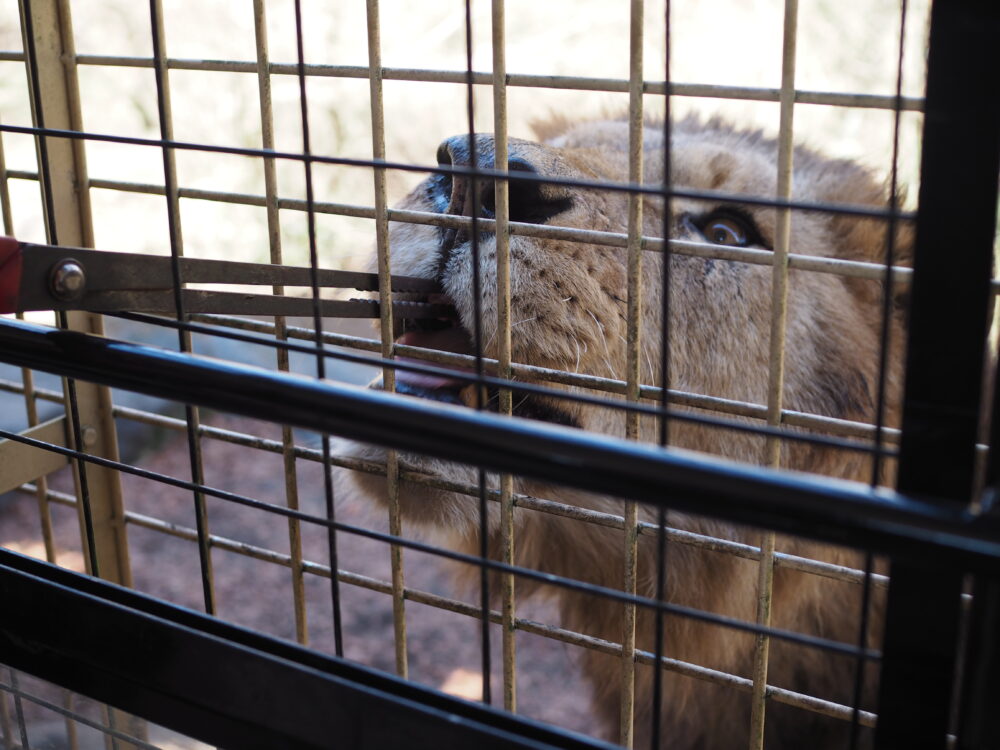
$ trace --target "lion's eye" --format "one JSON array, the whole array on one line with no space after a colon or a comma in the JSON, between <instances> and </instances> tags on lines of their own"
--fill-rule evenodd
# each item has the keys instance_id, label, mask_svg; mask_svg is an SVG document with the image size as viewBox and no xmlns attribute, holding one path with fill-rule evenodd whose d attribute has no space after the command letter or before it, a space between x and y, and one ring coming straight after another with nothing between
<instances>
[{"instance_id":1,"label":"lion's eye","mask_svg":"<svg viewBox=\"0 0 1000 750\"><path fill-rule=\"evenodd\" d=\"M723 245L744 246L747 244L747 235L745 227L739 222L728 218L715 220L705 227L704 233L709 241L715 244Z\"/></svg>"},{"instance_id":2,"label":"lion's eye","mask_svg":"<svg viewBox=\"0 0 1000 750\"><path fill-rule=\"evenodd\" d=\"M726 246L743 247L763 244L759 231L753 221L749 217L727 210L722 210L713 212L697 221L696 225L706 240L714 244Z\"/></svg>"}]
</instances>

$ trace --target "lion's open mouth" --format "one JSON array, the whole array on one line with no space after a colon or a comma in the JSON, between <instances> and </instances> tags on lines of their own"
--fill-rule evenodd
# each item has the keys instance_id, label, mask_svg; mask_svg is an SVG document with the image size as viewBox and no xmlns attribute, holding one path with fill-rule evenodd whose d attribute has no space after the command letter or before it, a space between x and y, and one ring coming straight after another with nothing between
<instances>
[{"instance_id":1,"label":"lion's open mouth","mask_svg":"<svg viewBox=\"0 0 1000 750\"><path fill-rule=\"evenodd\" d=\"M447 364L441 364L397 354L393 359L397 362L432 366L440 372L430 373L400 368L396 369L396 392L458 405L472 406L476 405L475 386L466 376L475 373L474 368ZM403 320L402 333L396 339L396 344L472 356L476 356L472 337L455 316L442 318ZM549 399L523 395L514 400L513 414L520 417L579 427L579 423L568 411ZM495 412L498 407L498 388L489 385L485 390L484 407ZM432 295L432 302L452 305L451 300L442 295ZM452 372L460 377L451 377Z\"/></svg>"},{"instance_id":2,"label":"lion's open mouth","mask_svg":"<svg viewBox=\"0 0 1000 750\"><path fill-rule=\"evenodd\" d=\"M395 339L397 344L473 356L474 346L469 334L454 317L432 319L413 319L404 322L403 333ZM471 385L468 380L452 377L446 373L426 373L401 368L396 370L396 385L397 391L436 400L461 404L460 392ZM471 368L452 365L444 365L410 357L398 355L393 358L397 362L430 365L438 369L466 375L475 372ZM451 300L436 300L450 303Z\"/></svg>"}]
</instances>

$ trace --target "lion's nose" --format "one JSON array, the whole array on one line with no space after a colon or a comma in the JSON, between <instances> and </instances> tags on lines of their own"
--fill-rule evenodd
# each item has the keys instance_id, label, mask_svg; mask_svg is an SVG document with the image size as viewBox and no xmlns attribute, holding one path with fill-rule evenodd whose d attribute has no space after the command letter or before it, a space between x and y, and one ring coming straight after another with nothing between
<instances>
[{"instance_id":1,"label":"lion's nose","mask_svg":"<svg viewBox=\"0 0 1000 750\"><path fill-rule=\"evenodd\" d=\"M457 216L470 216L477 215L482 218L493 219L495 206L493 180L488 178L472 179L468 175L457 173L443 173L431 181L436 196L434 201L438 206L446 205L445 213ZM452 137L442 142L437 151L438 164L445 167L469 167L474 163L479 169L494 169L495 151L493 136L478 134L471 138L467 134ZM438 278L442 276L455 249L470 240L467 228L449 228L444 231L438 270Z\"/></svg>"},{"instance_id":2,"label":"lion's nose","mask_svg":"<svg viewBox=\"0 0 1000 750\"><path fill-rule=\"evenodd\" d=\"M539 167L539 162L545 164L546 152L544 146L514 139L508 143L509 155L506 169L512 174L509 180L508 217L513 222L541 224L573 207L573 198L563 186L546 184L539 174L549 170ZM445 213L458 216L473 216L473 206L477 206L479 218L494 219L496 206L494 180L490 177L473 178L467 174L451 172L438 175L429 182L433 202L438 211L446 205ZM495 170L495 140L490 134L477 134L471 138L468 134L451 137L442 142L437 151L438 163L444 167L469 167L474 163L479 170ZM455 248L470 240L465 228L445 230L438 276L442 274ZM473 183L478 190L473 193Z\"/></svg>"},{"instance_id":3,"label":"lion's nose","mask_svg":"<svg viewBox=\"0 0 1000 750\"><path fill-rule=\"evenodd\" d=\"M541 224L572 207L572 200L568 191L558 186L548 186L539 178L544 170L539 165L539 159L545 164L546 152L542 146L512 138L508 144L509 155L506 169L512 174L509 183L509 217L511 221ZM441 175L438 183L442 196L441 204L447 204L447 214L471 216L473 202L478 201L480 217L491 219L495 217L495 201L494 180L488 177L474 179L479 191L474 197L471 188L473 181L468 174ZM437 156L440 166L457 167L468 167L475 164L478 169L494 171L495 167L495 140L490 134L476 134L472 139L465 134L446 139L438 148Z\"/></svg>"},{"instance_id":4,"label":"lion's nose","mask_svg":"<svg viewBox=\"0 0 1000 750\"><path fill-rule=\"evenodd\" d=\"M440 166L469 167L475 164L478 169L493 170L495 165L495 146L493 136L478 134L471 139L467 134L452 137L442 142L438 149L437 158ZM448 191L448 203L447 214L471 216L473 203L478 203L479 208L478 215L484 218L493 218L494 198L493 179L485 178L475 180L478 195L473 196L472 189L473 181L466 175L452 174L446 176L444 188Z\"/></svg>"},{"instance_id":5,"label":"lion's nose","mask_svg":"<svg viewBox=\"0 0 1000 750\"><path fill-rule=\"evenodd\" d=\"M471 140L468 134L454 136L443 141L438 149L437 155L438 163L443 166L470 166L475 161L476 166L483 169L493 169L495 162L495 146L493 136L486 134L476 134Z\"/></svg>"}]
</instances>

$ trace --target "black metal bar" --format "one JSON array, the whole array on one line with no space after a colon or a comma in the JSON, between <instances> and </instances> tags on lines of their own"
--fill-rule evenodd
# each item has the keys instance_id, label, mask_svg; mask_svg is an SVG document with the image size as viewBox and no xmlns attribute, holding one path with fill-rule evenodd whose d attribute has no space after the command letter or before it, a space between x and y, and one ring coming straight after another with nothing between
<instances>
[{"instance_id":1,"label":"black metal bar","mask_svg":"<svg viewBox=\"0 0 1000 750\"><path fill-rule=\"evenodd\" d=\"M903 748L943 750L946 746L952 693L958 649L961 574L951 570L940 570L913 563L905 564L894 561L891 568L883 651L884 656L879 689L878 722L876 728L876 748L883 750Z\"/></svg>"},{"instance_id":2,"label":"black metal bar","mask_svg":"<svg viewBox=\"0 0 1000 750\"><path fill-rule=\"evenodd\" d=\"M860 608L861 615L858 630L858 636L857 643L859 650L869 649L869 630L871 615L872 582L874 562L872 552L867 552L865 556L864 577L862 585ZM866 661L859 658L855 660L854 669L854 684L852 690L852 712L849 743L850 750L856 750L861 740L861 732L860 715L862 708L865 681Z\"/></svg>"},{"instance_id":3,"label":"black metal bar","mask_svg":"<svg viewBox=\"0 0 1000 750\"><path fill-rule=\"evenodd\" d=\"M311 295L313 327L316 333L315 344L316 371L318 378L326 378L322 321L322 305L319 293L319 259L317 242L313 172L313 155L311 147L308 102L306 83L302 9L300 0L294 0L294 12L296 36L297 72L302 139L302 149L301 158L303 162L306 196L307 229L311 278ZM335 520L335 509L329 435L324 432L321 436L321 443L324 484L324 498L327 517L331 522ZM333 633L336 655L343 657L343 636L339 577L333 574L330 579L331 602L333 617ZM329 563L332 570L338 570L338 555L336 531L332 527L327 530L327 546Z\"/></svg>"},{"instance_id":4,"label":"black metal bar","mask_svg":"<svg viewBox=\"0 0 1000 750\"><path fill-rule=\"evenodd\" d=\"M29 92L32 109L32 116L35 126L40 130L45 131L45 120L34 30L34 16L31 5L31 0L21 0L21 23L23 35L23 42L27 55L27 70L29 82ZM49 242L58 243L58 231L52 189L50 161L48 155L48 142L46 137L40 135L36 140L39 157L40 185L44 209L45 227Z\"/></svg>"},{"instance_id":5,"label":"black metal bar","mask_svg":"<svg viewBox=\"0 0 1000 750\"><path fill-rule=\"evenodd\" d=\"M878 375L876 389L876 405L874 423L874 440L876 449L881 447L883 440L890 352L892 331L896 305L896 291L893 275L897 252L897 236L899 225L897 214L899 207L899 155L906 31L907 23L907 0L901 0L899 20L899 42L897 50L896 79L893 119L891 164L889 180L889 215L886 221L885 255L882 288ZM871 482L873 486L883 483L883 460L877 450L872 461Z\"/></svg>"},{"instance_id":6,"label":"black metal bar","mask_svg":"<svg viewBox=\"0 0 1000 750\"><path fill-rule=\"evenodd\" d=\"M919 203L913 278L898 488L903 494L920 493L942 508L962 511L970 501L974 483L975 447L980 420L983 362L989 306L998 176L1000 172L1000 100L992 93L1000 90L1000 6L994 0L956 0L935 3L932 12ZM961 580L959 571L942 571L938 558L929 551L924 561L893 561L887 614L876 743L878 748L945 748L958 652Z\"/></svg>"},{"instance_id":7,"label":"black metal bar","mask_svg":"<svg viewBox=\"0 0 1000 750\"><path fill-rule=\"evenodd\" d=\"M973 598L965 662L965 676L959 713L958 746L961 750L976 750L1000 747L1000 713L997 709L1000 704L1000 579L978 578L972 590Z\"/></svg>"},{"instance_id":8,"label":"black metal bar","mask_svg":"<svg viewBox=\"0 0 1000 750\"><path fill-rule=\"evenodd\" d=\"M307 748L391 748L607 748L606 744L449 696L391 676L232 625L174 605L0 549L0 598L5 604L0 624L0 662L221 747L246 749Z\"/></svg>"},{"instance_id":9,"label":"black metal bar","mask_svg":"<svg viewBox=\"0 0 1000 750\"><path fill-rule=\"evenodd\" d=\"M17 693L13 695L15 708L15 718L19 731L21 746L24 750L31 750L27 733L27 725L24 714L22 697ZM14 669L8 669L12 686L17 690L19 680ZM9 741L5 744L12 745L13 743Z\"/></svg>"},{"instance_id":10,"label":"black metal bar","mask_svg":"<svg viewBox=\"0 0 1000 750\"><path fill-rule=\"evenodd\" d=\"M182 229L178 201L178 187L172 161L172 152L167 143L172 131L167 105L166 70L161 42L162 22L158 0L149 0L149 12L159 130L162 143L161 154L164 182L164 195L166 204L172 285L173 310L178 321L186 321L183 277L180 261L182 254ZM209 532L208 509L202 494L196 489L193 494L204 605L207 612L215 613L214 578L211 547L208 540ZM204 470L198 432L199 415L191 405L185 405L185 420L191 478L196 485L204 484ZM178 328L178 347L183 353L191 350L190 334Z\"/></svg>"},{"instance_id":11,"label":"black metal bar","mask_svg":"<svg viewBox=\"0 0 1000 750\"><path fill-rule=\"evenodd\" d=\"M911 302L899 485L961 505L969 502L980 413L980 396L992 274L998 171L1000 163L1000 99L983 93L1000 91L1000 5L990 0L960 0L935 3L933 10L918 215Z\"/></svg>"},{"instance_id":12,"label":"black metal bar","mask_svg":"<svg viewBox=\"0 0 1000 750\"><path fill-rule=\"evenodd\" d=\"M469 384L481 381L484 385L511 390L516 393L533 394L620 411L630 411L657 416L663 416L662 407L627 401L617 401L604 397L583 395L569 391L489 376L480 376L450 369L445 365L423 364L416 361L387 360L373 355L355 354L340 349L324 350L324 356L367 366L446 376ZM759 435L772 435L780 439L866 453L872 453L872 446L856 440L812 434L793 428L784 428L750 424L732 419L705 416L670 408L667 415L673 420ZM290 351L314 354L315 348L251 333L242 333L222 328L133 313L114 313L116 317L153 325L184 328L192 332ZM884 447L879 450L885 456L896 457L895 449Z\"/></svg>"},{"instance_id":13,"label":"black metal bar","mask_svg":"<svg viewBox=\"0 0 1000 750\"><path fill-rule=\"evenodd\" d=\"M328 382L10 320L0 321L0 361L266 420L475 465L499 472L513 472L595 492L620 495L626 486L631 499L856 547L918 559L933 555L940 565L1000 573L1000 521L862 484L791 472L775 471L687 453L677 453L540 422L503 418L492 414Z\"/></svg>"},{"instance_id":14,"label":"black metal bar","mask_svg":"<svg viewBox=\"0 0 1000 750\"><path fill-rule=\"evenodd\" d=\"M1000 712L996 711L1000 703L1000 579L981 577L973 579L972 596L964 663L964 678L960 702L957 733L959 750L1000 747ZM1000 481L1000 384L1000 368L993 373L994 387L991 396L990 452L986 468L985 490L981 502L981 512L995 518L1000 517L1000 505L998 501L998 485Z\"/></svg>"},{"instance_id":15,"label":"black metal bar","mask_svg":"<svg viewBox=\"0 0 1000 750\"><path fill-rule=\"evenodd\" d=\"M887 388L890 364L890 342L896 311L896 290L893 280L893 269L896 260L898 221L895 215L899 208L899 194L898 183L900 134L908 4L906 0L900 0L899 35L896 64L896 83L893 114L892 149L888 196L890 215L886 221L885 255L882 288L879 355L874 424L874 442L876 450L872 458L870 481L873 488L885 481L883 475L885 463L879 450L883 444L883 428L885 423ZM850 750L857 750L861 741L860 713L865 694L866 665L862 659L856 659L854 666L854 683L852 691L852 713L849 743ZM868 647L871 616L872 580L874 557L870 550L865 553L864 578L861 597L858 636L859 649Z\"/></svg>"},{"instance_id":16,"label":"black metal bar","mask_svg":"<svg viewBox=\"0 0 1000 750\"><path fill-rule=\"evenodd\" d=\"M478 169L458 166L422 165L384 160L354 158L312 154L309 158L313 163L430 174L440 174L464 177L477 176L484 180L503 180L513 183L553 185L611 192L635 193L652 196L662 196L662 185L641 185L594 180L548 176L518 170ZM0 123L0 131L30 135L156 147L168 146L173 149L295 161L304 161L303 153L218 145L186 141L154 139L48 128L41 128ZM751 194L735 194L712 190L696 190L672 187L670 191L671 196L715 203L730 203L876 218L887 217L887 211L860 204L775 199ZM903 220L913 220L914 214L901 210L896 216Z\"/></svg>"}]
</instances>

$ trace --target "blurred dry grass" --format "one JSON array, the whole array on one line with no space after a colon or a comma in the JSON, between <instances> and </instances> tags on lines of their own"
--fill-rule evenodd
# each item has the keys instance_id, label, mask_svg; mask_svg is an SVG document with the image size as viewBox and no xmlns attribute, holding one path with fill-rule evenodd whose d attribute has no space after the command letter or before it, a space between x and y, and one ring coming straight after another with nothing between
<instances>
[{"instance_id":1,"label":"blurred dry grass","mask_svg":"<svg viewBox=\"0 0 1000 750\"><path fill-rule=\"evenodd\" d=\"M782 3L778 0L679 0L673 3L672 74L675 81L772 87L780 85ZM507 0L508 71L512 72L625 78L628 74L628 3L623 0ZM889 94L894 91L899 0L819 0L801 5L797 82L799 89ZM175 70L170 72L175 138L186 141L257 147L261 138L255 74ZM465 65L464 3L459 0L383 0L381 7L383 63L386 67L463 70ZM390 160L430 164L441 139L468 129L464 85L391 81L385 83L387 153ZM253 3L163 0L168 55L176 58L254 61ZM79 67L85 127L91 131L147 137L158 136L155 86L152 70L89 65ZM313 150L318 153L366 158L372 154L367 80L314 78L308 84ZM182 212L185 252L196 256L259 260L269 257L264 209L183 199ZM891 149L891 115L885 112L801 105L796 110L797 139L834 154L858 159L885 171ZM100 248L168 253L166 218L162 197L105 190L92 190L97 244ZM71 4L79 54L151 56L148 6L129 0L77 0ZM307 61L328 64L366 65L365 3L304 1ZM587 117L623 111L628 99L622 94L510 88L510 134L531 138L530 123L557 111ZM181 186L262 195L264 172L256 159L181 151L176 155ZM162 185L162 162L158 149L88 142L88 164L91 177ZM369 220L322 215L317 219L322 259L329 266L357 267L372 247L373 228ZM316 199L371 206L374 192L368 169L322 166L316 170ZM777 104L674 98L674 111L717 114L773 132L777 127ZM277 149L302 149L297 78L281 74L273 78ZM271 61L292 62L296 59L293 0L268 0L267 9ZM0 120L18 125L31 122L22 65L0 62ZM904 90L920 95L928 0L910 2ZM41 240L42 228L37 187L30 182L13 181L15 232L21 239ZM663 0L649 0L646 11L646 78L663 78ZM490 2L473 0L474 67L490 70ZM304 215L282 211L283 245L288 262L303 263L307 256ZM903 120L903 176L912 185L915 180L920 116L909 114ZM35 170L34 147L30 137L3 135L9 168ZM16 0L0 0L0 50L20 49ZM300 163L279 163L279 191L283 197L303 197L304 182ZM486 86L476 90L475 117L477 130L492 131L492 98ZM398 201L420 176L396 172L389 175L390 198ZM648 111L663 111L660 97L649 96Z\"/></svg>"}]
</instances>

